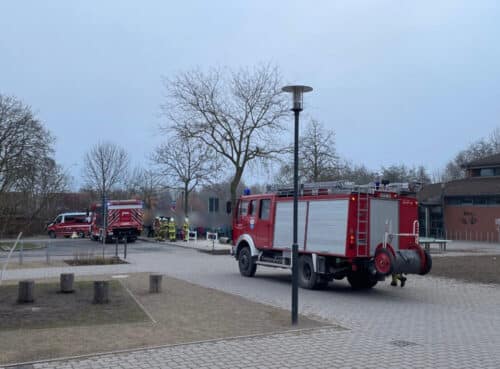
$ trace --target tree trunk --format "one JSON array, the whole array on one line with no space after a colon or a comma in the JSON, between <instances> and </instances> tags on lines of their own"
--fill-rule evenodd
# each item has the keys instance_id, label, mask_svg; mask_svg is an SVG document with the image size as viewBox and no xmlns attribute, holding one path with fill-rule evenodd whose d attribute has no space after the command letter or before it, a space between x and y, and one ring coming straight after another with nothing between
<instances>
[{"instance_id":1,"label":"tree trunk","mask_svg":"<svg viewBox=\"0 0 500 369\"><path fill-rule=\"evenodd\" d=\"M244 167L236 168L236 172L231 182L230 188L231 194L231 203L232 209L235 209L237 201L237 188L241 180L241 179L243 172Z\"/></svg>"},{"instance_id":2,"label":"tree trunk","mask_svg":"<svg viewBox=\"0 0 500 369\"><path fill-rule=\"evenodd\" d=\"M188 188L188 184L187 181L184 185L184 208L185 218L188 218L188 212L189 214L188 205L189 201L188 200L189 195Z\"/></svg>"}]
</instances>

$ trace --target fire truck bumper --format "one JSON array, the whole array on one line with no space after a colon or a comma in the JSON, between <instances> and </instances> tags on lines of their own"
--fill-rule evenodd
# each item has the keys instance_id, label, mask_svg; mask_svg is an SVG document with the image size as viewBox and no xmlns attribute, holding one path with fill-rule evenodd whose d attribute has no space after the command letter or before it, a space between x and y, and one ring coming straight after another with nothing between
<instances>
[{"instance_id":1,"label":"fire truck bumper","mask_svg":"<svg viewBox=\"0 0 500 369\"><path fill-rule=\"evenodd\" d=\"M432 260L429 253L419 248L395 251L394 253L387 249L380 248L375 254L374 259L374 269L379 276L386 276L392 274L417 274L424 275L428 273L432 266Z\"/></svg>"}]
</instances>

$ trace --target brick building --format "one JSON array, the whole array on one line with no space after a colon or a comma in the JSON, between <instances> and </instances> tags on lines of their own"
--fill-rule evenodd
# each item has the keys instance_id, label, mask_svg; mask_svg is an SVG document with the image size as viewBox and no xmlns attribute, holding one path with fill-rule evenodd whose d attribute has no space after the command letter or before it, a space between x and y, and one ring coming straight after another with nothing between
<instances>
[{"instance_id":1,"label":"brick building","mask_svg":"<svg viewBox=\"0 0 500 369\"><path fill-rule=\"evenodd\" d=\"M433 184L426 186L419 192L421 233L436 237L445 237L451 239L486 241L499 241L499 235L494 221L500 218L500 153L470 162L463 166L466 176L465 178L444 183Z\"/></svg>"}]
</instances>

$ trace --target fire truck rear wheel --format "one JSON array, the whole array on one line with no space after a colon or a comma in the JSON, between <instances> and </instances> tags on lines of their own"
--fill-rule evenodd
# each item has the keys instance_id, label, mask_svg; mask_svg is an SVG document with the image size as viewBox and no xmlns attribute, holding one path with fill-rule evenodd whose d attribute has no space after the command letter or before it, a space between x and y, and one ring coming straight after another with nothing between
<instances>
[{"instance_id":1,"label":"fire truck rear wheel","mask_svg":"<svg viewBox=\"0 0 500 369\"><path fill-rule=\"evenodd\" d=\"M365 289L369 289L373 287L377 284L377 280L368 273L369 272L363 271L357 271L359 272L354 272L350 273L347 277L348 281L351 286L351 288L356 290Z\"/></svg>"},{"instance_id":2,"label":"fire truck rear wheel","mask_svg":"<svg viewBox=\"0 0 500 369\"><path fill-rule=\"evenodd\" d=\"M54 231L49 231L48 233L49 237L53 239L56 238L56 235Z\"/></svg>"},{"instance_id":3,"label":"fire truck rear wheel","mask_svg":"<svg viewBox=\"0 0 500 369\"><path fill-rule=\"evenodd\" d=\"M252 258L250 250L250 248L246 246L240 250L238 257L238 263L240 274L247 277L252 277L255 275L257 266Z\"/></svg>"},{"instance_id":4,"label":"fire truck rear wheel","mask_svg":"<svg viewBox=\"0 0 500 369\"><path fill-rule=\"evenodd\" d=\"M299 284L300 287L306 289L314 289L320 287L321 283L317 284L319 279L317 274L314 270L312 259L309 255L300 255L298 264Z\"/></svg>"}]
</instances>

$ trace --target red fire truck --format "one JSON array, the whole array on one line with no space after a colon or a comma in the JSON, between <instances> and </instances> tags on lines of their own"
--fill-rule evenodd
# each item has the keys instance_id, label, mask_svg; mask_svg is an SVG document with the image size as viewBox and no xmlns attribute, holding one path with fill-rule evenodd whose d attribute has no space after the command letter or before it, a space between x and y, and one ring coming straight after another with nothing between
<instances>
[{"instance_id":1,"label":"red fire truck","mask_svg":"<svg viewBox=\"0 0 500 369\"><path fill-rule=\"evenodd\" d=\"M47 227L47 231L50 238L54 238L58 237L63 236L68 238L74 234L78 235L80 237L85 237L89 234L90 226L90 215L84 212L70 212L59 214Z\"/></svg>"},{"instance_id":2,"label":"red fire truck","mask_svg":"<svg viewBox=\"0 0 500 369\"><path fill-rule=\"evenodd\" d=\"M107 202L107 228L105 232L103 228L102 203L96 203L92 205L92 209L91 230L90 235L93 240L102 240L105 233L106 241L110 241L115 238L126 238L128 242L134 242L141 233L143 228L143 203L139 200L112 200Z\"/></svg>"},{"instance_id":3,"label":"red fire truck","mask_svg":"<svg viewBox=\"0 0 500 369\"><path fill-rule=\"evenodd\" d=\"M356 289L372 287L389 275L403 273L424 275L430 271L432 264L431 256L418 245L418 204L409 185L361 186L340 182L326 182L302 185L298 206L299 283L302 288L323 288L332 280L346 277L351 286ZM240 197L233 216L233 245L232 252L238 262L241 275L250 277L255 274L257 266L277 267L291 269L291 253L293 222L293 189L277 189L267 194L249 195Z\"/></svg>"}]
</instances>

